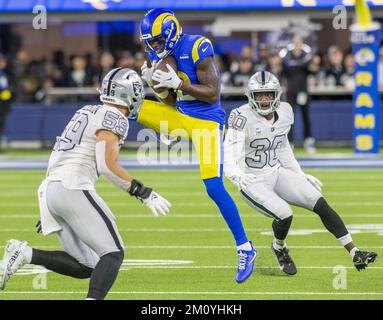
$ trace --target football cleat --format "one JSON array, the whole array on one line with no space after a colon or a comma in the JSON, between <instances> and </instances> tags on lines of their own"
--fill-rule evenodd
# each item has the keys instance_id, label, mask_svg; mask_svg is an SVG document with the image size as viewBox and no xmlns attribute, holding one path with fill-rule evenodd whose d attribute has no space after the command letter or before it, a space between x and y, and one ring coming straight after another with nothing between
<instances>
[{"instance_id":1,"label":"football cleat","mask_svg":"<svg viewBox=\"0 0 383 320\"><path fill-rule=\"evenodd\" d=\"M355 266L358 271L365 269L368 265L369 263L373 263L377 258L377 253L373 252L357 251L356 251L354 256L353 258L353 262Z\"/></svg>"},{"instance_id":2,"label":"football cleat","mask_svg":"<svg viewBox=\"0 0 383 320\"><path fill-rule=\"evenodd\" d=\"M297 273L297 269L295 264L290 255L289 256L289 251L287 247L283 247L283 249L279 250L275 249L272 242L271 247L271 248L276 257L278 263L281 270L285 273L289 275L294 275Z\"/></svg>"},{"instance_id":3,"label":"football cleat","mask_svg":"<svg viewBox=\"0 0 383 320\"><path fill-rule=\"evenodd\" d=\"M238 250L238 267L237 271L236 280L239 284L243 282L250 277L253 272L254 268L254 262L257 255L257 250L253 247L251 241L250 242L251 246L252 246L252 250L247 251L243 250Z\"/></svg>"},{"instance_id":4,"label":"football cleat","mask_svg":"<svg viewBox=\"0 0 383 320\"><path fill-rule=\"evenodd\" d=\"M0 290L4 289L6 284L12 275L14 275L20 268L26 264L26 257L24 251L28 244L28 243L24 241L12 240L14 239L8 241L4 251L4 254L2 263L0 266Z\"/></svg>"}]
</instances>

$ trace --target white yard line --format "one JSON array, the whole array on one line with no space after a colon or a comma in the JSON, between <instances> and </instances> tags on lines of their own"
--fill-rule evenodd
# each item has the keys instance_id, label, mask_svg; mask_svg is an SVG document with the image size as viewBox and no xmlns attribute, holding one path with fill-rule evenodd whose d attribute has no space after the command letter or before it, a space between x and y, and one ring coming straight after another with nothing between
<instances>
[{"instance_id":1,"label":"white yard line","mask_svg":"<svg viewBox=\"0 0 383 320\"><path fill-rule=\"evenodd\" d=\"M340 295L338 296L346 295L369 296L379 296L383 295L383 292L242 292L224 292L202 291L112 291L107 294L112 295L234 295L232 296L239 295L237 296L246 295L246 296L253 295L260 295L258 296L267 295L303 295L301 296L310 295L314 296L317 295ZM39 295L63 295L67 294L69 295L78 294L85 295L89 292L81 291L39 291L4 291L0 292L0 295L9 295L16 294L25 295L29 294L34 295L34 294Z\"/></svg>"},{"instance_id":2,"label":"white yard line","mask_svg":"<svg viewBox=\"0 0 383 320\"><path fill-rule=\"evenodd\" d=\"M199 213L181 213L183 214L172 213L166 217L162 217L159 219L222 219L222 217L218 211L216 214L206 213L207 214ZM0 214L0 219L38 219L40 215L36 212L31 214L5 213ZM151 214L142 213L142 214L135 213L127 214L120 214L115 211L115 216L119 219L155 219ZM344 218L383 218L383 213L376 213L372 214L364 213L357 213L353 214L352 213L348 214L340 214ZM294 219L298 218L307 219L318 219L318 216L308 211L307 214L295 214ZM264 216L256 212L252 214L241 214L242 218L256 218L267 219Z\"/></svg>"},{"instance_id":3,"label":"white yard line","mask_svg":"<svg viewBox=\"0 0 383 320\"><path fill-rule=\"evenodd\" d=\"M132 268L139 269L143 268L144 269L200 269L235 269L239 266L232 265L232 266L225 265L227 266L221 265L223 266L168 266L170 265L162 266L149 266L151 265L145 266L135 266L131 265L133 266L125 266L120 269L122 271L127 271ZM335 266L309 266L303 267L299 266L296 268L301 269L326 269L333 270ZM254 269L277 269L279 270L280 268L276 266L254 266ZM383 269L383 267L373 267L369 266L367 270L375 269L379 270ZM341 268L350 269L354 269L356 268L351 266L349 267L341 266L343 267Z\"/></svg>"},{"instance_id":4,"label":"white yard line","mask_svg":"<svg viewBox=\"0 0 383 320\"><path fill-rule=\"evenodd\" d=\"M227 228L119 228L117 229L121 232L175 232L229 232L231 231ZM0 228L0 232L31 232L35 233L36 231L32 228ZM270 228L257 228L256 232L257 231L270 231Z\"/></svg>"},{"instance_id":5,"label":"white yard line","mask_svg":"<svg viewBox=\"0 0 383 320\"><path fill-rule=\"evenodd\" d=\"M184 250L205 249L226 249L235 250L235 245L226 245L222 246L218 245L126 245L124 249L180 249ZM340 246L294 246L289 246L290 249L334 249L345 250ZM60 246L45 246L37 245L33 247L40 249L60 249ZM364 249L383 249L383 246L363 246ZM265 246L257 245L256 248L259 249L270 249L269 245ZM4 246L0 246L0 248L4 248Z\"/></svg>"},{"instance_id":6,"label":"white yard line","mask_svg":"<svg viewBox=\"0 0 383 320\"><path fill-rule=\"evenodd\" d=\"M367 191L363 192L363 191L359 192L347 191L326 191L323 193L327 196L341 196L345 197L366 196L383 196L383 191ZM21 196L28 197L37 197L35 190L31 191L16 191L0 192L0 197L15 197L17 198ZM171 197L207 197L207 194L204 192L175 192L166 192L166 196ZM115 192L100 192L99 194L104 197L121 197L125 195L118 190Z\"/></svg>"},{"instance_id":7,"label":"white yard line","mask_svg":"<svg viewBox=\"0 0 383 320\"><path fill-rule=\"evenodd\" d=\"M337 202L335 201L330 203L333 206L343 206L347 207L354 206L361 206L365 207L366 206L383 207L383 201L379 202L365 201L357 201ZM29 208L38 207L37 201L35 202L11 203L0 203L0 207L14 208L23 207ZM120 202L108 201L108 206L121 207L135 207L140 204L136 202L125 201L127 202ZM197 205L193 202L177 201L174 205L185 207L194 207ZM216 208L213 203L209 201L205 203L199 203L198 206L201 207L209 207ZM238 203L238 207L249 207L244 203Z\"/></svg>"}]
</instances>

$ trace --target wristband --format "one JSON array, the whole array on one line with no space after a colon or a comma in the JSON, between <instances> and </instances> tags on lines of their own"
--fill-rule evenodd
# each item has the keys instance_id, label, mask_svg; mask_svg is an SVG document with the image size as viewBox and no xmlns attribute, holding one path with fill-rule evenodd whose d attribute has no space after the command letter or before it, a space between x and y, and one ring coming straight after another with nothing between
<instances>
[{"instance_id":1,"label":"wristband","mask_svg":"<svg viewBox=\"0 0 383 320\"><path fill-rule=\"evenodd\" d=\"M131 196L134 196L140 199L145 199L149 197L152 191L152 189L144 186L140 181L133 179L131 182L131 186L128 192Z\"/></svg>"}]
</instances>

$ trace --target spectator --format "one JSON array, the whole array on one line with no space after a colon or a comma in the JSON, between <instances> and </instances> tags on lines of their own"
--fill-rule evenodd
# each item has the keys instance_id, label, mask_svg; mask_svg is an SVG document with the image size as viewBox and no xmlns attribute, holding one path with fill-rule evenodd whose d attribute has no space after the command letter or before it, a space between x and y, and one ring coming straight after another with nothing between
<instances>
[{"instance_id":1,"label":"spectator","mask_svg":"<svg viewBox=\"0 0 383 320\"><path fill-rule=\"evenodd\" d=\"M229 54L228 59L230 63L229 66L230 64L229 70L231 74L237 73L239 69L240 60L243 59L247 59L251 61L253 64L254 60L254 53L252 49L249 45L244 45L241 49L241 51L239 59L236 57L231 53Z\"/></svg>"},{"instance_id":2,"label":"spectator","mask_svg":"<svg viewBox=\"0 0 383 320\"><path fill-rule=\"evenodd\" d=\"M84 56L86 63L86 69L89 74L95 74L98 66L98 62L97 60L92 53L86 53Z\"/></svg>"},{"instance_id":3,"label":"spectator","mask_svg":"<svg viewBox=\"0 0 383 320\"><path fill-rule=\"evenodd\" d=\"M251 46L248 45L244 45L241 50L241 53L240 58L246 58L251 60L252 62L254 59L254 53L251 47Z\"/></svg>"},{"instance_id":4,"label":"spectator","mask_svg":"<svg viewBox=\"0 0 383 320\"><path fill-rule=\"evenodd\" d=\"M282 74L283 68L282 60L280 56L277 54L272 54L268 59L267 64L265 70L267 70L274 74L279 79L280 79Z\"/></svg>"},{"instance_id":5,"label":"spectator","mask_svg":"<svg viewBox=\"0 0 383 320\"><path fill-rule=\"evenodd\" d=\"M65 61L65 54L62 50L58 50L53 53L52 62L50 66L48 66L49 69L47 73L48 73L48 77L54 87L67 87L68 85L68 80L69 70Z\"/></svg>"},{"instance_id":6,"label":"spectator","mask_svg":"<svg viewBox=\"0 0 383 320\"><path fill-rule=\"evenodd\" d=\"M43 70L43 66L36 61L31 61L28 51L24 49L20 49L16 54L16 58L13 63L12 69L14 74L15 92L16 97L18 102L28 102L35 101L35 96L36 92L40 89L42 84L42 80L41 75L44 74Z\"/></svg>"},{"instance_id":7,"label":"spectator","mask_svg":"<svg viewBox=\"0 0 383 320\"><path fill-rule=\"evenodd\" d=\"M310 62L309 67L309 69L311 73L308 77L308 83L309 87L321 87L325 86L325 72L322 67L322 58L319 54L315 54Z\"/></svg>"},{"instance_id":8,"label":"spectator","mask_svg":"<svg viewBox=\"0 0 383 320\"><path fill-rule=\"evenodd\" d=\"M304 128L304 142L303 144L306 151L310 154L315 154L315 140L312 135L309 111L308 76L310 73L310 62L312 58L311 48L303 43L303 38L297 35L292 38L292 43L280 52L283 63L283 73L286 79L287 85L287 102L289 102L294 109L299 109L302 115ZM289 135L290 142L293 143L293 128L291 128Z\"/></svg>"},{"instance_id":9,"label":"spectator","mask_svg":"<svg viewBox=\"0 0 383 320\"><path fill-rule=\"evenodd\" d=\"M262 71L266 70L270 61L269 62L270 57L270 53L266 44L260 44L259 51L259 57L257 61L255 63L254 72Z\"/></svg>"},{"instance_id":10,"label":"spectator","mask_svg":"<svg viewBox=\"0 0 383 320\"><path fill-rule=\"evenodd\" d=\"M344 74L341 75L340 80L341 85L350 90L354 90L355 86L354 73L354 57L352 53L350 53L345 56L344 61Z\"/></svg>"},{"instance_id":11,"label":"spectator","mask_svg":"<svg viewBox=\"0 0 383 320\"><path fill-rule=\"evenodd\" d=\"M240 87L244 87L246 86L248 81L253 74L253 63L251 59L247 58L241 58L239 62L238 69L237 71L231 74L231 78L230 83L234 86Z\"/></svg>"},{"instance_id":12,"label":"spectator","mask_svg":"<svg viewBox=\"0 0 383 320\"><path fill-rule=\"evenodd\" d=\"M117 63L118 67L129 68L134 69L135 65L135 59L131 52L129 51L125 51L123 52L122 52L121 56Z\"/></svg>"},{"instance_id":13,"label":"spectator","mask_svg":"<svg viewBox=\"0 0 383 320\"><path fill-rule=\"evenodd\" d=\"M93 76L89 68L87 70L86 65L86 60L84 57L80 56L75 56L72 60L72 64L71 71L69 77L69 86L72 87L85 87L94 85L93 80Z\"/></svg>"},{"instance_id":14,"label":"spectator","mask_svg":"<svg viewBox=\"0 0 383 320\"><path fill-rule=\"evenodd\" d=\"M0 53L0 153L3 149L4 141L4 133L6 121L7 116L10 110L10 105L12 94L10 89L7 75L5 71L7 64L5 57Z\"/></svg>"},{"instance_id":15,"label":"spectator","mask_svg":"<svg viewBox=\"0 0 383 320\"><path fill-rule=\"evenodd\" d=\"M328 63L325 69L326 81L326 85L332 87L337 86L341 86L342 84L340 80L345 71L344 72L343 59L343 54L341 50L336 46L334 45L328 48Z\"/></svg>"},{"instance_id":16,"label":"spectator","mask_svg":"<svg viewBox=\"0 0 383 320\"><path fill-rule=\"evenodd\" d=\"M109 71L114 68L115 64L115 59L113 55L109 52L104 52L100 55L99 62L99 66L95 81L94 82L98 85L96 86L100 86L102 80Z\"/></svg>"}]
</instances>

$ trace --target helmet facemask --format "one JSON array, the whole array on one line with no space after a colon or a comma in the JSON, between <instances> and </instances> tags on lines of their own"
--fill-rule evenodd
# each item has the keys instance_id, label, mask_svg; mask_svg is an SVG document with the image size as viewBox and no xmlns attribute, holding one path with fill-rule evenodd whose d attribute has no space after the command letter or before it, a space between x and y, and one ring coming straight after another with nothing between
<instances>
[{"instance_id":1,"label":"helmet facemask","mask_svg":"<svg viewBox=\"0 0 383 320\"><path fill-rule=\"evenodd\" d=\"M279 107L280 101L280 97L282 92L279 90L269 90L265 91L253 90L249 90L246 94L249 100L250 105L262 116L266 116L275 111Z\"/></svg>"},{"instance_id":2,"label":"helmet facemask","mask_svg":"<svg viewBox=\"0 0 383 320\"><path fill-rule=\"evenodd\" d=\"M256 73L249 79L246 91L246 95L249 101L249 105L259 114L263 116L266 116L272 113L279 107L280 103L280 98L282 93L282 89L280 85L279 80L273 74L268 71L261 71Z\"/></svg>"},{"instance_id":3,"label":"helmet facemask","mask_svg":"<svg viewBox=\"0 0 383 320\"><path fill-rule=\"evenodd\" d=\"M154 51L159 58L161 59L165 57L169 52L166 48L166 39L161 34L160 36L147 40L145 40L145 44L149 50ZM153 44L156 42L160 42L158 47L154 47Z\"/></svg>"}]
</instances>

